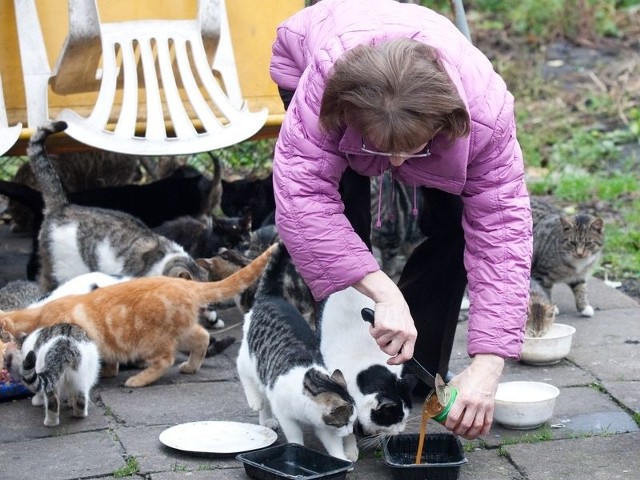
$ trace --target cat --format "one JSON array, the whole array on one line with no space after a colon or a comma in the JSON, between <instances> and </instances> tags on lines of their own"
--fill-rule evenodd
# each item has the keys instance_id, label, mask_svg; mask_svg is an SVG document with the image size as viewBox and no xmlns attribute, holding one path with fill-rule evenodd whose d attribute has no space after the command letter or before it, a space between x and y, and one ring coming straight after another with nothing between
<instances>
[{"instance_id":1,"label":"cat","mask_svg":"<svg viewBox=\"0 0 640 480\"><path fill-rule=\"evenodd\" d=\"M547 334L555 322L556 309L556 305L552 304L549 298L540 284L534 278L530 278L530 292L528 313L525 330L526 337L541 337Z\"/></svg>"},{"instance_id":2,"label":"cat","mask_svg":"<svg viewBox=\"0 0 640 480\"><path fill-rule=\"evenodd\" d=\"M52 156L52 161L67 192L73 192L96 188L123 185L136 181L140 176L138 157L100 150L86 152L63 153ZM37 233L41 219L41 209L34 209L32 205L26 205L18 198L14 198L9 195L9 201L7 210L11 217L11 231L18 232ZM19 190L21 186L39 196L38 184L29 163L23 163L18 169L10 182L3 182ZM0 194L6 194L3 190Z\"/></svg>"},{"instance_id":3,"label":"cat","mask_svg":"<svg viewBox=\"0 0 640 480\"><path fill-rule=\"evenodd\" d=\"M358 418L357 428L366 436L396 435L404 431L412 406L412 391L418 380L414 374L408 373L403 376L403 365L387 365L389 356L382 352L369 332L369 324L362 320L361 311L364 307L374 309L374 301L351 287L332 294L323 302L318 329L320 336L320 349L328 370L340 369L343 373L349 391L355 401ZM348 440L356 445L355 434Z\"/></svg>"},{"instance_id":4,"label":"cat","mask_svg":"<svg viewBox=\"0 0 640 480\"><path fill-rule=\"evenodd\" d=\"M46 153L44 144L50 134L64 130L66 122L49 122L36 130L31 139L27 150L33 170L39 182L45 203L44 216L39 235L39 256L41 264L38 280L43 289L50 291L61 283L78 275L92 271L101 271L105 273L138 277L160 275L173 276L206 281L206 274L181 246L153 232L138 219L123 212L95 207L80 206L69 203L55 171Z\"/></svg>"},{"instance_id":5,"label":"cat","mask_svg":"<svg viewBox=\"0 0 640 480\"><path fill-rule=\"evenodd\" d=\"M74 192L67 195L71 204L99 207L126 212L138 218L150 228L156 227L164 222L183 215L200 215L209 209L210 196L215 184L191 166L181 166L168 177L157 181L141 185L135 184L105 187ZM24 185L0 180L0 193L22 203L33 210L33 241L31 257L27 267L27 279L35 279L39 268L38 251L38 233L42 224L44 203L41 192Z\"/></svg>"},{"instance_id":6,"label":"cat","mask_svg":"<svg viewBox=\"0 0 640 480\"><path fill-rule=\"evenodd\" d=\"M73 323L82 327L97 345L104 365L100 375L107 377L117 375L119 363L146 362L146 368L126 380L125 387L142 387L158 380L173 364L176 349L189 352L189 358L178 367L181 373L196 373L202 365L210 340L208 331L198 323L198 310L200 305L229 298L246 288L260 275L275 247L271 247L246 267L220 282L200 282L170 277L142 277L95 289L88 293L79 295L68 295L46 303L38 307L0 314L0 328L14 335L18 332L30 333L37 328L64 322Z\"/></svg>"},{"instance_id":7,"label":"cat","mask_svg":"<svg viewBox=\"0 0 640 480\"><path fill-rule=\"evenodd\" d=\"M310 426L330 455L343 459L357 460L357 451L346 450L342 439L352 433L356 414L353 401L340 370L329 371L324 366L316 335L298 311L283 298L282 273L290 258L283 244L279 245L260 280L253 307L245 316L243 327L243 336L236 363L238 372L248 404L254 410L258 411L260 424L273 429L281 428L288 442L304 444L303 427Z\"/></svg>"},{"instance_id":8,"label":"cat","mask_svg":"<svg viewBox=\"0 0 640 480\"><path fill-rule=\"evenodd\" d=\"M590 317L594 315L594 310L589 302L586 282L594 269L602 253L605 237L603 219L583 212L572 216L564 215L561 210L538 199L532 198L531 203L533 219L533 253L531 275L542 287L548 298L551 299L551 290L555 283L566 283L571 287L578 312L583 316Z\"/></svg>"},{"instance_id":9,"label":"cat","mask_svg":"<svg viewBox=\"0 0 640 480\"><path fill-rule=\"evenodd\" d=\"M21 351L15 351L8 364L13 376L21 379L24 385L35 394L32 399L32 405L45 407L44 425L50 427L59 425L60 402L66 398L72 408L74 417L85 418L88 414L89 393L97 382L100 368L100 359L97 346L80 326L69 323L58 323L47 327L38 328L23 339Z\"/></svg>"},{"instance_id":10,"label":"cat","mask_svg":"<svg viewBox=\"0 0 640 480\"><path fill-rule=\"evenodd\" d=\"M391 175L385 173L382 177L382 183L378 177L371 177L371 214L372 218L371 241L374 252L379 253L379 262L383 271L391 277L399 275L409 254L425 238L418 226L418 218L412 211L415 205L422 205L422 194L419 188L415 190L415 200L413 188L393 179ZM381 221L378 225L378 217Z\"/></svg>"},{"instance_id":11,"label":"cat","mask_svg":"<svg viewBox=\"0 0 640 480\"><path fill-rule=\"evenodd\" d=\"M273 177L270 173L267 177L256 179L240 179L232 181L221 180L222 188L221 202L220 206L225 215L232 217L240 216L248 209L251 215L253 228L256 229L269 224L274 224L275 200L273 186Z\"/></svg>"},{"instance_id":12,"label":"cat","mask_svg":"<svg viewBox=\"0 0 640 480\"><path fill-rule=\"evenodd\" d=\"M153 229L153 231L181 245L192 257L197 258L211 257L217 254L220 248L245 248L249 246L252 222L249 213L241 217L228 218L213 215L196 218L189 216L182 216L164 223Z\"/></svg>"},{"instance_id":13,"label":"cat","mask_svg":"<svg viewBox=\"0 0 640 480\"><path fill-rule=\"evenodd\" d=\"M26 307L32 303L43 297L46 293L37 282L26 280L13 280L0 288L0 311L7 311L21 309Z\"/></svg>"}]
</instances>

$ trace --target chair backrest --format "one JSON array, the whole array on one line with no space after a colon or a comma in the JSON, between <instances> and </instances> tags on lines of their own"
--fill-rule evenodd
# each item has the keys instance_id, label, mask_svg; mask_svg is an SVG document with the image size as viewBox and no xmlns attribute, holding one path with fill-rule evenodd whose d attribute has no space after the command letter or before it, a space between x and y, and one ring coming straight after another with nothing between
<instances>
[{"instance_id":1,"label":"chair backrest","mask_svg":"<svg viewBox=\"0 0 640 480\"><path fill-rule=\"evenodd\" d=\"M101 23L96 0L69 0L69 31L55 66L48 79L54 93L64 95L98 90L95 105L89 117L82 117L71 109L63 109L57 117L69 124L66 134L93 147L119 152L144 155L187 154L223 148L251 137L266 123L268 111L251 112L241 95L224 0L198 0L197 18L190 20L137 20ZM15 0L16 4L25 3L35 12L34 0ZM20 46L22 51L23 39L20 32ZM37 87L42 91L41 76Z\"/></svg>"},{"instance_id":2,"label":"chair backrest","mask_svg":"<svg viewBox=\"0 0 640 480\"><path fill-rule=\"evenodd\" d=\"M22 124L20 123L10 127L8 124L8 120L4 101L4 97L1 76L0 78L0 155L2 155L8 151L17 141L21 132Z\"/></svg>"}]
</instances>

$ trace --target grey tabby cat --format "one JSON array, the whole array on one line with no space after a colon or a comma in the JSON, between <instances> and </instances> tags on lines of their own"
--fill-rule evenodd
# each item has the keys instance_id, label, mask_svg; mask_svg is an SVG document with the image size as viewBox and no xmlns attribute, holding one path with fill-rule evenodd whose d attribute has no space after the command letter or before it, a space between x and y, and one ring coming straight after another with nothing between
<instances>
[{"instance_id":1,"label":"grey tabby cat","mask_svg":"<svg viewBox=\"0 0 640 480\"><path fill-rule=\"evenodd\" d=\"M10 311L25 308L32 303L44 296L46 293L37 282L26 280L15 280L8 283L0 289L0 311Z\"/></svg>"},{"instance_id":2,"label":"grey tabby cat","mask_svg":"<svg viewBox=\"0 0 640 480\"><path fill-rule=\"evenodd\" d=\"M260 424L275 429L281 427L288 442L304 444L303 426L311 426L329 454L342 459L357 460L357 451L345 450L343 440L352 433L356 414L353 397L349 394L345 380L340 370L328 371L324 365L316 335L298 311L283 298L282 273L290 258L286 250L281 243L263 273L252 310L246 314L243 329L243 337L237 360L237 368L248 404L254 410L258 411Z\"/></svg>"},{"instance_id":3,"label":"grey tabby cat","mask_svg":"<svg viewBox=\"0 0 640 480\"><path fill-rule=\"evenodd\" d=\"M75 324L62 323L38 329L19 341L23 341L21 350L13 351L5 361L15 378L20 378L26 387L35 393L31 403L35 406L45 405L44 426L54 426L59 425L60 402L66 399L72 408L74 417L83 418L87 416L90 391L97 382L100 369L100 359L97 346L89 338L82 328Z\"/></svg>"},{"instance_id":4,"label":"grey tabby cat","mask_svg":"<svg viewBox=\"0 0 640 480\"><path fill-rule=\"evenodd\" d=\"M528 311L528 315L526 323L525 334L530 337L541 337L547 334L555 322L556 309L556 305L552 304L548 296L538 281L531 277L530 282L530 294Z\"/></svg>"},{"instance_id":5,"label":"grey tabby cat","mask_svg":"<svg viewBox=\"0 0 640 480\"><path fill-rule=\"evenodd\" d=\"M371 240L374 251L380 255L379 261L383 271L392 277L400 274L408 257L415 246L423 240L424 236L418 227L418 217L413 212L415 205L422 205L422 194L420 189L414 189L392 178L386 171L381 177L371 177L371 213L372 217Z\"/></svg>"},{"instance_id":6,"label":"grey tabby cat","mask_svg":"<svg viewBox=\"0 0 640 480\"><path fill-rule=\"evenodd\" d=\"M206 281L206 274L184 250L181 246L153 232L134 216L118 211L70 204L45 149L46 138L51 134L62 131L66 128L66 122L50 122L38 128L31 138L28 150L31 165L41 188L45 205L44 218L39 235L39 254L42 262L38 280L41 286L48 291L69 279L87 272L98 271L114 275L138 276L153 276L162 275Z\"/></svg>"},{"instance_id":7,"label":"grey tabby cat","mask_svg":"<svg viewBox=\"0 0 640 480\"><path fill-rule=\"evenodd\" d=\"M566 283L571 287L578 312L583 316L590 317L595 313L588 299L586 282L596 265L601 255L604 243L604 224L601 218L583 213L571 216L564 215L561 210L538 199L532 198L531 203L533 219L533 254L531 275L542 287L548 298L551 298L551 291L554 283Z\"/></svg>"}]
</instances>

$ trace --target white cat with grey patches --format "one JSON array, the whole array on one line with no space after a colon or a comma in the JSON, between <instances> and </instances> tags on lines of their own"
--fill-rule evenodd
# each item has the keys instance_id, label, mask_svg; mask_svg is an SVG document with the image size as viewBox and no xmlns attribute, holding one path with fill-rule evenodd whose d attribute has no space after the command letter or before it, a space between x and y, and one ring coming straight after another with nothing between
<instances>
[{"instance_id":1,"label":"white cat with grey patches","mask_svg":"<svg viewBox=\"0 0 640 480\"><path fill-rule=\"evenodd\" d=\"M28 149L31 166L40 186L45 204L44 216L38 239L41 264L38 281L47 292L62 283L78 275L94 271L101 271L105 273L138 277L163 275L205 281L207 277L206 273L180 245L153 232L137 218L120 211L70 204L45 148L47 136L66 129L66 122L49 122L38 128L31 138Z\"/></svg>"},{"instance_id":2,"label":"white cat with grey patches","mask_svg":"<svg viewBox=\"0 0 640 480\"><path fill-rule=\"evenodd\" d=\"M20 378L26 387L36 394L32 398L32 405L45 407L44 426L59 426L60 403L66 399L73 410L73 416L83 418L87 416L90 391L97 382L100 368L100 359L97 346L77 324L61 323L38 329L27 336L20 339L23 343L21 349L10 353L5 362L15 378Z\"/></svg>"},{"instance_id":3,"label":"white cat with grey patches","mask_svg":"<svg viewBox=\"0 0 640 480\"><path fill-rule=\"evenodd\" d=\"M350 287L329 296L323 306L319 324L321 353L328 369L340 369L343 373L350 393L354 399L358 416L358 425L365 436L396 435L404 431L412 406L411 392L417 383L417 377L411 373L403 374L403 365L387 365L389 356L381 351L369 331L369 324L362 319L361 312L363 308L374 309L374 302L354 288ZM346 441L356 443L355 434Z\"/></svg>"},{"instance_id":4,"label":"white cat with grey patches","mask_svg":"<svg viewBox=\"0 0 640 480\"><path fill-rule=\"evenodd\" d=\"M311 427L330 455L343 459L356 460L358 451L344 447L343 439L352 433L356 414L353 401L340 370L328 371L323 362L315 333L295 307L283 298L283 273L290 257L281 243L273 255L259 283L253 307L245 316L242 341L237 360L237 368L248 404L254 410L258 411L260 424L273 429L280 427L289 442L304 444L303 426Z\"/></svg>"}]
</instances>

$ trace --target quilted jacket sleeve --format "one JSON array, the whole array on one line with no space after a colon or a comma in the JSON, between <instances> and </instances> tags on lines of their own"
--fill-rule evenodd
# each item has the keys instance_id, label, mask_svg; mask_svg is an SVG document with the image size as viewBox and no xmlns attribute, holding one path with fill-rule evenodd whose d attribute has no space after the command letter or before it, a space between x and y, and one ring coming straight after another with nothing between
<instances>
[{"instance_id":1,"label":"quilted jacket sleeve","mask_svg":"<svg viewBox=\"0 0 640 480\"><path fill-rule=\"evenodd\" d=\"M324 76L317 64L312 63L302 75L277 141L273 167L276 208L276 223L280 234L289 251L294 262L316 298L321 300L334 292L356 283L367 274L379 270L377 262L352 227L343 213L344 207L338 192L339 180L346 167L346 160L335 150L338 142L319 130L318 120L320 100L324 87Z\"/></svg>"},{"instance_id":2,"label":"quilted jacket sleeve","mask_svg":"<svg viewBox=\"0 0 640 480\"><path fill-rule=\"evenodd\" d=\"M529 198L525 184L522 154L515 135L516 131L513 114L513 97L507 92L504 102L490 102L478 109L480 113L476 118L481 128L491 129L492 133L489 141L469 162L467 182L463 194L465 205L463 223L466 241L465 264L468 274L471 308L469 319L468 353L472 356L481 353L493 353L505 357L518 358L521 350L528 303L529 277L532 248L532 225ZM488 123L482 125L485 117ZM499 107L501 111L491 111Z\"/></svg>"}]
</instances>

